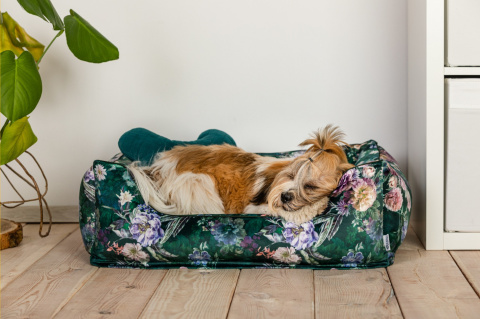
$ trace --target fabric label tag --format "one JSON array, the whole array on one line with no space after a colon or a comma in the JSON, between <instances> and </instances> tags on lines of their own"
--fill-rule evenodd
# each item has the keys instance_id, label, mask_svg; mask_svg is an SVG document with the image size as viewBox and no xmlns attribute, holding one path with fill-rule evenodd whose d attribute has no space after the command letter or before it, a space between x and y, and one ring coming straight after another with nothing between
<instances>
[{"instance_id":1,"label":"fabric label tag","mask_svg":"<svg viewBox=\"0 0 480 319\"><path fill-rule=\"evenodd\" d=\"M388 234L387 234L383 236L384 248L385 246L386 251L390 251L391 250L389 236Z\"/></svg>"}]
</instances>

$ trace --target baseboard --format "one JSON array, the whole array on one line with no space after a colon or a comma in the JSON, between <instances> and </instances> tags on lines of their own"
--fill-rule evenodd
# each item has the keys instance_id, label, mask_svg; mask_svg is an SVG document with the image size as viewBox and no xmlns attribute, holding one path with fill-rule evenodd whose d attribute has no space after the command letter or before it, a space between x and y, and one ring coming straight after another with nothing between
<instances>
[{"instance_id":1,"label":"baseboard","mask_svg":"<svg viewBox=\"0 0 480 319\"><path fill-rule=\"evenodd\" d=\"M31 223L38 223L40 220L40 211L38 206L21 206L19 207L10 209L2 207L1 210L1 218L7 219L22 223L26 222ZM50 210L52 214L52 218L53 222L75 223L79 221L78 216L78 206L50 206ZM48 214L44 206L44 212L43 221L47 223L49 219Z\"/></svg>"}]
</instances>

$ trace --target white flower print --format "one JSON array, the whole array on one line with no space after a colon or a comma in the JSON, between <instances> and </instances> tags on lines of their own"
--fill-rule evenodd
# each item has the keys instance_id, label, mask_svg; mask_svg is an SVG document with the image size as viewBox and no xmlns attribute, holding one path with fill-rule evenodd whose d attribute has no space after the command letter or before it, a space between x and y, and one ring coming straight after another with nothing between
<instances>
[{"instance_id":1,"label":"white flower print","mask_svg":"<svg viewBox=\"0 0 480 319\"><path fill-rule=\"evenodd\" d=\"M138 244L126 243L122 251L122 254L129 259L133 260L138 261L143 264L146 264L149 260L149 255L145 252L142 250L142 246L141 245L137 243Z\"/></svg>"},{"instance_id":2,"label":"white flower print","mask_svg":"<svg viewBox=\"0 0 480 319\"><path fill-rule=\"evenodd\" d=\"M122 206L126 203L130 203L133 199L134 196L128 191L124 192L122 189L120 195L115 195L119 198L120 202L121 207Z\"/></svg>"},{"instance_id":3,"label":"white flower print","mask_svg":"<svg viewBox=\"0 0 480 319\"><path fill-rule=\"evenodd\" d=\"M366 177L370 178L374 177L375 173L375 168L371 166L364 166L363 169L363 173L364 177Z\"/></svg>"},{"instance_id":4,"label":"white flower print","mask_svg":"<svg viewBox=\"0 0 480 319\"><path fill-rule=\"evenodd\" d=\"M101 181L106 179L107 174L106 170L104 166L100 164L97 164L95 167L95 173L97 177L98 180Z\"/></svg>"}]
</instances>

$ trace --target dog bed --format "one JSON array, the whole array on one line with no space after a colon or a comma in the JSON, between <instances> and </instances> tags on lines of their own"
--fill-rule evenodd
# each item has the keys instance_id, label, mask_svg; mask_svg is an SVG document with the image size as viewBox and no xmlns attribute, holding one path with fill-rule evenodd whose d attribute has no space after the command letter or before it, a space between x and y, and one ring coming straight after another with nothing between
<instances>
[{"instance_id":1,"label":"dog bed","mask_svg":"<svg viewBox=\"0 0 480 319\"><path fill-rule=\"evenodd\" d=\"M364 143L352 145L345 149L348 159L355 167L344 173L336 190L332 194L326 212L299 226L281 218L264 215L194 215L174 216L161 213L146 205L126 167L131 161L121 154L108 161L94 161L92 168L85 173L80 186L80 224L82 237L92 265L101 267L140 268L289 268L303 269L362 268L386 267L393 263L395 252L404 239L407 232L412 203L409 185L394 159L374 141L370 140ZM283 153L260 154L282 158L291 158L300 155L302 150Z\"/></svg>"}]
</instances>

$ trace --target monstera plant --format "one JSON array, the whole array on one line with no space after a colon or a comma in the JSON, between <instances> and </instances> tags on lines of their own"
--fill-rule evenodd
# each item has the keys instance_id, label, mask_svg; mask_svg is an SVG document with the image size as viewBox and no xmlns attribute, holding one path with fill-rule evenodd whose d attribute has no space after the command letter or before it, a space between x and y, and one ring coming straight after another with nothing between
<instances>
[{"instance_id":1,"label":"monstera plant","mask_svg":"<svg viewBox=\"0 0 480 319\"><path fill-rule=\"evenodd\" d=\"M86 62L100 63L118 59L119 55L118 49L88 22L81 16L73 10L62 20L50 0L18 0L19 5L29 13L38 17L51 24L56 33L47 48L31 36L6 12L0 14L0 40L1 106L1 112L6 118L1 128L0 135L0 164L9 167L8 163L15 160L35 143L37 139L29 122L29 115L36 107L42 95L42 81L39 71L39 64L55 40L65 34L68 47L75 57ZM36 198L40 201L40 206L43 198ZM32 185L36 182L26 182Z\"/></svg>"},{"instance_id":2,"label":"monstera plant","mask_svg":"<svg viewBox=\"0 0 480 319\"><path fill-rule=\"evenodd\" d=\"M73 10L62 20L49 0L18 0L19 4L29 13L35 15L52 24L54 30L58 31L47 48L32 37L5 11L0 17L1 75L1 113L7 118L1 130L1 140L0 145L1 153L0 166L15 159L36 142L37 138L33 132L28 120L28 115L36 108L42 93L42 81L38 69L41 60L52 44L59 37L65 33L68 46L71 51L78 59L89 62L98 63L118 59L119 55L118 49L83 18Z\"/></svg>"}]
</instances>

